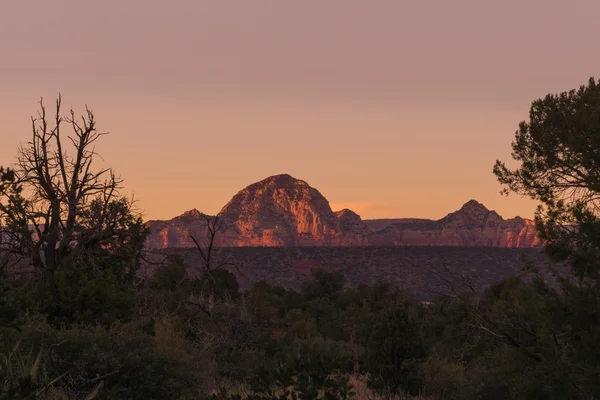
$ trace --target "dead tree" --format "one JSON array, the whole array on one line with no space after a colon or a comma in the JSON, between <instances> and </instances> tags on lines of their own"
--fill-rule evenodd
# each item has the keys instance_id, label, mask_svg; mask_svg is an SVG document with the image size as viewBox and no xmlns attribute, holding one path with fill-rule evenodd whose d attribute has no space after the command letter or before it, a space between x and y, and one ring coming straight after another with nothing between
<instances>
[{"instance_id":1,"label":"dead tree","mask_svg":"<svg viewBox=\"0 0 600 400\"><path fill-rule=\"evenodd\" d=\"M94 168L96 159L95 142L106 133L98 132L93 112L87 106L83 115L77 117L72 108L66 116L61 114L61 96L56 99L54 116L48 116L44 103L40 99L38 116L31 119L32 140L19 148L17 161L14 166L15 182L23 191L17 194L4 190L0 192L0 212L4 221L6 239L10 244L10 251L21 256L44 278L51 292L55 292L54 275L58 267L73 260L81 252L85 246L79 218L94 205L97 222L101 227L107 222L103 219L109 215L109 206L118 198L122 180L114 175L110 168Z\"/></svg>"},{"instance_id":2,"label":"dead tree","mask_svg":"<svg viewBox=\"0 0 600 400\"><path fill-rule=\"evenodd\" d=\"M222 229L222 222L219 215L212 217L207 215L203 215L206 223L206 239L204 244L200 243L196 238L190 236L201 256L201 267L199 273L199 286L202 291L198 297L192 299L188 302L199 309L208 316L212 316L212 311L215 304L215 294L214 290L216 282L214 274L215 270L228 266L235 267L239 273L239 269L236 264L229 262L222 262L216 265L214 262L214 251L218 232Z\"/></svg>"}]
</instances>

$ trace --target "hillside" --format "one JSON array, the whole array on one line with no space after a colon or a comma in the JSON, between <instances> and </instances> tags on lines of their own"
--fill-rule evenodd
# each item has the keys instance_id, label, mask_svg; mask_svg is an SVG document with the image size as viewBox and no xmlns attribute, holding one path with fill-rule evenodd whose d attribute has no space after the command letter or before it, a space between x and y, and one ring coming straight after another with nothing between
<instances>
[{"instance_id":1,"label":"hillside","mask_svg":"<svg viewBox=\"0 0 600 400\"><path fill-rule=\"evenodd\" d=\"M369 220L363 221L359 215L348 209L333 211L325 196L306 182L285 174L270 177L241 189L219 212L221 227L215 244L220 247L263 246L275 247L299 246L481 246L523 248L536 248L542 245L536 235L533 221L517 217L506 220L475 200L470 200L460 209L439 220L408 218ZM151 233L146 244L151 249L195 246L190 236L201 239L206 237L206 215L194 209L167 221L148 221Z\"/></svg>"},{"instance_id":2,"label":"hillside","mask_svg":"<svg viewBox=\"0 0 600 400\"><path fill-rule=\"evenodd\" d=\"M226 262L234 265L226 267L237 277L241 287L247 289L256 282L262 280L289 288L298 289L302 283L310 279L310 269L315 268L323 268L327 270L342 270L346 276L347 286L351 287L383 281L422 300L430 299L436 293L451 293L446 279L455 283L457 290L468 290L459 281L464 277L472 280L476 288L480 290L499 280L520 274L525 261L529 261L544 269L549 261L539 249L516 249L492 247L471 247L443 246L432 249L425 247L314 247L233 247L216 249L214 255L214 266ZM196 249L179 248L162 250L152 255L158 260L165 254L176 254L183 257L192 275L197 271L200 265L200 257ZM147 273L151 272L152 266L148 265Z\"/></svg>"}]
</instances>

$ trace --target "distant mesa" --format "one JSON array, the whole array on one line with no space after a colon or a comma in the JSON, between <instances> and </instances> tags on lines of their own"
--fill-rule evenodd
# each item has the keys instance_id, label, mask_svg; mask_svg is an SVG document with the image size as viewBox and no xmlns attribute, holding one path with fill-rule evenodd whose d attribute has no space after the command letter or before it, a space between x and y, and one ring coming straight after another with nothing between
<instances>
[{"instance_id":1,"label":"distant mesa","mask_svg":"<svg viewBox=\"0 0 600 400\"><path fill-rule=\"evenodd\" d=\"M494 211L490 211L482 204L474 200L470 200L459 209L438 220L416 219L400 219L394 220L387 226L379 229L370 235L370 244L381 246L477 246L523 248L540 248L542 244L536 233L533 221L518 217L506 220ZM373 224L367 221L367 225L375 226L377 219Z\"/></svg>"},{"instance_id":2,"label":"distant mesa","mask_svg":"<svg viewBox=\"0 0 600 400\"><path fill-rule=\"evenodd\" d=\"M327 199L317 190L304 181L285 174L272 176L252 184L241 190L227 203L219 213L222 225L215 245L223 247L267 246L470 246L515 247L524 248L541 247L541 243L535 232L533 221L518 217L506 220L475 200L470 200L459 209L438 220L407 218L362 220L358 214L348 209L333 212ZM194 247L194 243L189 237L206 238L206 215L195 208L167 221L147 221L151 233L146 244L148 248Z\"/></svg>"}]
</instances>

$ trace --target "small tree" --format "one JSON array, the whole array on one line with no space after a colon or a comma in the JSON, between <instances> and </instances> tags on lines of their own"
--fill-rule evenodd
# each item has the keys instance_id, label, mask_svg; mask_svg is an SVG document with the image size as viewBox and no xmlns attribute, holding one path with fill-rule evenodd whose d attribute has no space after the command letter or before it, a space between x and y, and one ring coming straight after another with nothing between
<instances>
[{"instance_id":1,"label":"small tree","mask_svg":"<svg viewBox=\"0 0 600 400\"><path fill-rule=\"evenodd\" d=\"M385 393L399 393L403 391L413 393L417 392L420 386L418 371L419 364L426 355L423 339L419 336L419 328L416 322L411 317L403 305L390 305L388 309L379 313L375 323L372 327L372 331L368 342L365 367L369 377L369 386L377 391Z\"/></svg>"},{"instance_id":2,"label":"small tree","mask_svg":"<svg viewBox=\"0 0 600 400\"><path fill-rule=\"evenodd\" d=\"M187 302L196 307L210 317L215 304L215 300L232 300L238 297L239 291L239 286L235 275L223 268L229 266L238 267L230 262L215 263L214 254L217 236L222 227L222 222L219 215L214 216L202 215L206 223L206 238L204 241L204 245L194 237L190 236L196 247L201 257L201 265L198 277L198 286L201 291Z\"/></svg>"}]
</instances>

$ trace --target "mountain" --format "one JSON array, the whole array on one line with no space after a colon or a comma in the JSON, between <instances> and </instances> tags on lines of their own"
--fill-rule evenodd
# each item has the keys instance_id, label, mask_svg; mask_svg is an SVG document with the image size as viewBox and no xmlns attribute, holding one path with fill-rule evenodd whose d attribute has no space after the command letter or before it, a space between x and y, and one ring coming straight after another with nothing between
<instances>
[{"instance_id":1,"label":"mountain","mask_svg":"<svg viewBox=\"0 0 600 400\"><path fill-rule=\"evenodd\" d=\"M358 214L348 209L345 209L335 212L335 214L339 221L341 230L342 230L344 237L344 244L359 245L369 245L368 238L371 231Z\"/></svg>"},{"instance_id":2,"label":"mountain","mask_svg":"<svg viewBox=\"0 0 600 400\"><path fill-rule=\"evenodd\" d=\"M153 220L146 222L150 229L150 234L146 242L146 248L150 248L154 249L158 248L179 247L195 247L190 235L198 239L206 237L207 229L207 219L212 217L202 213L195 208L167 221L157 220Z\"/></svg>"},{"instance_id":3,"label":"mountain","mask_svg":"<svg viewBox=\"0 0 600 400\"><path fill-rule=\"evenodd\" d=\"M300 246L472 246L517 247L521 248L540 247L533 222L519 217L506 220L473 199L460 209L439 220L409 218L372 220L363 221L359 215L348 209L333 212L328 201L321 193L306 182L285 174L268 177L241 190L219 212L221 227L214 245L223 247L267 246L271 247ZM192 236L200 241L207 236L206 221L209 216L194 209L168 221L148 221L150 232L146 248L193 247Z\"/></svg>"},{"instance_id":4,"label":"mountain","mask_svg":"<svg viewBox=\"0 0 600 400\"><path fill-rule=\"evenodd\" d=\"M386 227L374 232L370 236L370 244L380 246L481 246L527 248L541 247L541 242L536 234L534 222L518 217L511 219L505 220L494 211L490 211L482 204L474 200L470 200L461 207L458 211L451 213L439 220L410 219L395 221Z\"/></svg>"},{"instance_id":5,"label":"mountain","mask_svg":"<svg viewBox=\"0 0 600 400\"><path fill-rule=\"evenodd\" d=\"M373 232L379 231L384 229L392 225L405 224L424 223L428 223L432 220L427 219L417 218L387 218L383 219L370 219L364 220L365 225Z\"/></svg>"},{"instance_id":6,"label":"mountain","mask_svg":"<svg viewBox=\"0 0 600 400\"><path fill-rule=\"evenodd\" d=\"M286 174L269 177L246 187L238 192L223 208L219 213L221 226L217 239L217 246L351 246L368 244L368 229L357 214L349 210L343 210L337 213L333 212L328 201L320 192L303 181ZM148 221L151 233L147 243L147 248L186 247L193 247L193 243L189 237L192 233L197 238L204 238L206 234L206 224L205 215L196 211L193 215L188 212L169 221Z\"/></svg>"},{"instance_id":7,"label":"mountain","mask_svg":"<svg viewBox=\"0 0 600 400\"><path fill-rule=\"evenodd\" d=\"M338 215L333 212L326 198L316 189L311 187L304 181L285 174L268 177L239 191L220 212L224 227L223 239L232 246L294 246L317 245L325 246L346 245L366 244L366 237L361 237L362 222L358 216L356 224L343 224ZM354 228L359 230L354 232Z\"/></svg>"}]
</instances>

